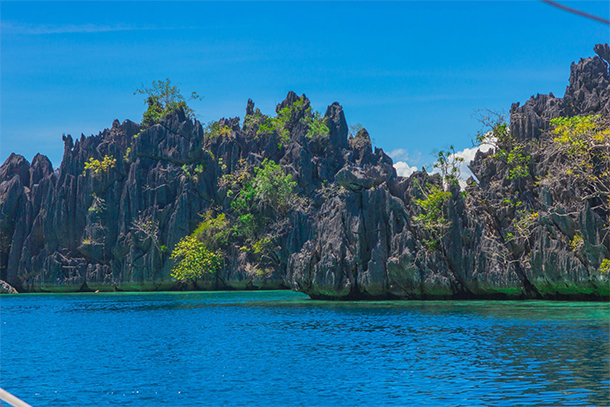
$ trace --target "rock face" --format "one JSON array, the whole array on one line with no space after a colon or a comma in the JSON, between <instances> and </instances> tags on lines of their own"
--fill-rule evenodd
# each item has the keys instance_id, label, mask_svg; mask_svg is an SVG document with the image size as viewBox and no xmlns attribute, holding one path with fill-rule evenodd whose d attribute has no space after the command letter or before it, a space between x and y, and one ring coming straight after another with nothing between
<instances>
[{"instance_id":1,"label":"rock face","mask_svg":"<svg viewBox=\"0 0 610 407\"><path fill-rule=\"evenodd\" d=\"M312 137L305 122L310 101L291 92L276 111L298 104L302 107L286 124L288 140L276 132L260 134L261 114L249 100L243 125L238 118L219 120L220 135L213 134L178 110L147 130L130 121L117 122L96 136L64 137L65 149L62 165L55 172L46 156L37 155L31 163L13 153L0 168L0 278L21 291L47 291L213 289L263 289L292 288L316 298L338 299L431 298L570 298L609 299L609 274L600 271L603 259L610 259L610 237L602 232L609 216L575 191L540 186L534 181L548 171L549 158L539 151L532 155L528 178L508 178L509 168L491 152L478 154L470 166L479 183L470 180L465 193L452 185L443 210L448 225L437 245L419 218L425 188L443 185L440 176L417 172L408 178L397 176L391 159L381 150L373 147L366 129L350 136L343 111L337 102L328 107L323 118L329 134ZM196 228L206 211L231 212L231 200L222 180L241 169L259 167L265 158L274 161L293 177L300 202L274 223L272 259L263 273L236 244L226 247L226 261L220 271L182 286L169 275L174 262L170 257L172 247ZM511 108L511 136L524 142L544 139L552 117L597 114L610 118L610 82L608 72L609 45L595 46L597 56L574 63L564 98L541 94ZM536 210L537 219L526 242L508 239L519 205L505 205L507 196ZM117 160L108 171L84 170L90 159L103 161L105 157ZM155 234L146 233L146 223L156 226ZM573 244L576 234L582 238L577 247Z\"/></svg>"}]
</instances>

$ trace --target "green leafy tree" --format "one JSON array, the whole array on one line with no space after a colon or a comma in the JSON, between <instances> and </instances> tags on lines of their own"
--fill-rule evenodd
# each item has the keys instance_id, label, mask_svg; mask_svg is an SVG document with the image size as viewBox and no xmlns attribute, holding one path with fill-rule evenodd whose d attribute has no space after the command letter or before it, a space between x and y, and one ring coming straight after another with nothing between
<instances>
[{"instance_id":1,"label":"green leafy tree","mask_svg":"<svg viewBox=\"0 0 610 407\"><path fill-rule=\"evenodd\" d=\"M260 167L254 168L254 177L250 176L247 171L239 171L236 176L229 177L230 186L233 190L237 189L237 194L230 206L241 214L250 213L259 209L264 205L268 205L283 215L290 207L294 198L294 194L293 190L296 185L292 178L291 174L286 175L279 165L272 160L264 159Z\"/></svg>"},{"instance_id":2,"label":"green leafy tree","mask_svg":"<svg viewBox=\"0 0 610 407\"><path fill-rule=\"evenodd\" d=\"M280 147L289 141L290 130L287 128L291 118L291 107L285 107L280 110L275 118L267 117L262 120L257 131L256 136L267 135L275 133L281 138Z\"/></svg>"},{"instance_id":3,"label":"green leafy tree","mask_svg":"<svg viewBox=\"0 0 610 407\"><path fill-rule=\"evenodd\" d=\"M508 124L504 115L490 110L483 110L478 112L478 119L482 126L476 135L474 144L478 146L483 145L489 145L497 149L499 145L503 145L510 141L510 136Z\"/></svg>"},{"instance_id":4,"label":"green leafy tree","mask_svg":"<svg viewBox=\"0 0 610 407\"><path fill-rule=\"evenodd\" d=\"M415 219L423 228L427 233L430 238L423 241L429 250L440 250L442 240L451 224L445 215L446 204L453 194L449 191L452 186L459 185L460 175L461 177L460 166L465 159L457 156L454 146L450 146L448 151L437 151L437 159L432 168L439 170L441 178L441 184L433 184L427 183L422 187L416 179L416 182L424 198L415 200L415 204L420 207L421 212Z\"/></svg>"},{"instance_id":5,"label":"green leafy tree","mask_svg":"<svg viewBox=\"0 0 610 407\"><path fill-rule=\"evenodd\" d=\"M221 126L220 122L216 121L211 121L206 127L205 132L207 136L211 139L215 139L219 137L225 137L231 135L231 130L227 125Z\"/></svg>"},{"instance_id":6,"label":"green leafy tree","mask_svg":"<svg viewBox=\"0 0 610 407\"><path fill-rule=\"evenodd\" d=\"M610 272L610 260L604 258L601 263L599 268L599 272L603 274L609 274Z\"/></svg>"},{"instance_id":7,"label":"green leafy tree","mask_svg":"<svg viewBox=\"0 0 610 407\"><path fill-rule=\"evenodd\" d=\"M104 199L100 197L99 198L95 192L91 195L93 199L88 211L95 214L100 214L107 209L106 203Z\"/></svg>"},{"instance_id":8,"label":"green leafy tree","mask_svg":"<svg viewBox=\"0 0 610 407\"><path fill-rule=\"evenodd\" d=\"M183 108L188 118L194 118L194 112L187 104L187 102L177 86L172 85L170 79L168 78L165 80L152 81L152 87L148 88L143 86L135 90L134 95L139 94L145 95L144 103L148 106L147 111L143 114L142 127L147 128L159 123L164 116L172 112L181 108ZM192 92L188 101L202 99L196 92Z\"/></svg>"},{"instance_id":9,"label":"green leafy tree","mask_svg":"<svg viewBox=\"0 0 610 407\"><path fill-rule=\"evenodd\" d=\"M294 188L297 184L292 178L291 174L286 175L280 165L271 160L266 159L262 162L261 167L255 168L255 176L253 180L252 186L254 190L254 196L255 200L261 203L265 203L276 209L279 213L284 214L289 209L294 197Z\"/></svg>"},{"instance_id":10,"label":"green leafy tree","mask_svg":"<svg viewBox=\"0 0 610 407\"><path fill-rule=\"evenodd\" d=\"M286 175L278 164L271 160L265 159L259 167L254 168L254 175L246 167L228 176L223 180L223 185L227 185L231 194L227 194L234 197L231 203L231 207L238 222L236 233L250 241L254 241L270 220L264 214L265 210L269 209L281 216L286 214L295 202L294 188L296 184L290 174Z\"/></svg>"},{"instance_id":11,"label":"green leafy tree","mask_svg":"<svg viewBox=\"0 0 610 407\"><path fill-rule=\"evenodd\" d=\"M610 122L599 114L586 116L561 117L551 120L551 134L553 138L544 146L546 155L554 158L549 173L540 180L540 184L556 189L563 189L576 192L583 206L586 201L604 220L604 240L610 235Z\"/></svg>"},{"instance_id":12,"label":"green leafy tree","mask_svg":"<svg viewBox=\"0 0 610 407\"><path fill-rule=\"evenodd\" d=\"M273 244L272 240L268 237L264 237L255 242L252 247L254 254L259 254L263 253L272 249L272 244Z\"/></svg>"},{"instance_id":13,"label":"green leafy tree","mask_svg":"<svg viewBox=\"0 0 610 407\"><path fill-rule=\"evenodd\" d=\"M246 132L252 129L258 129L262 123L264 118L262 113L261 113L260 109L256 108L252 114L247 114L244 118L243 124L243 128Z\"/></svg>"},{"instance_id":14,"label":"green leafy tree","mask_svg":"<svg viewBox=\"0 0 610 407\"><path fill-rule=\"evenodd\" d=\"M448 186L453 184L458 185L461 175L460 165L464 162L464 158L457 156L456 151L452 144L447 152L442 150L437 152L437 160L432 168L438 169L440 171L442 179L445 185Z\"/></svg>"},{"instance_id":15,"label":"green leafy tree","mask_svg":"<svg viewBox=\"0 0 610 407\"><path fill-rule=\"evenodd\" d=\"M526 152L530 149L528 144L517 140L509 131L509 126L505 119L504 115L492 111L486 110L479 119L483 126L476 136L476 146L489 145L493 147L495 151L493 158L503 161L508 166L509 170L508 179L526 178L530 174L529 164L530 166L531 156Z\"/></svg>"},{"instance_id":16,"label":"green leafy tree","mask_svg":"<svg viewBox=\"0 0 610 407\"><path fill-rule=\"evenodd\" d=\"M220 270L224 258L223 250L228 245L232 232L228 219L224 213L214 216L212 211L208 211L205 215L204 219L193 232L192 234L181 239L172 252L170 258L176 261L171 275L179 281L194 280L206 274L215 273Z\"/></svg>"},{"instance_id":17,"label":"green leafy tree","mask_svg":"<svg viewBox=\"0 0 610 407\"><path fill-rule=\"evenodd\" d=\"M330 132L325 119L320 112L313 112L311 107L307 105L303 95L291 105L281 108L278 112L276 117L264 117L258 109L252 114L247 116L244 120L244 128L250 129L258 125L256 136L269 135L274 133L278 135L280 139L279 147L281 147L290 141L290 130L289 125L296 122L298 117L300 117L300 122L306 124L308 128L306 135L309 138L328 136Z\"/></svg>"},{"instance_id":18,"label":"green leafy tree","mask_svg":"<svg viewBox=\"0 0 610 407\"><path fill-rule=\"evenodd\" d=\"M85 162L83 174L84 176L88 171L95 176L99 176L107 173L113 168L114 168L117 160L111 155L105 155L101 161L92 157L86 162Z\"/></svg>"},{"instance_id":19,"label":"green leafy tree","mask_svg":"<svg viewBox=\"0 0 610 407\"><path fill-rule=\"evenodd\" d=\"M601 115L592 115L590 116L577 116L569 118L561 117L551 120L553 139L552 147L556 153L564 157L563 165L554 171L561 177L567 176L577 181L578 185L589 190L592 197L610 197L610 147L610 126L607 119L603 119Z\"/></svg>"},{"instance_id":20,"label":"green leafy tree","mask_svg":"<svg viewBox=\"0 0 610 407\"><path fill-rule=\"evenodd\" d=\"M205 219L198 226L193 233L199 241L203 242L208 249L211 250L217 251L225 247L229 242L231 234L231 229L229 225L229 221L225 214L221 213L214 217L212 211L208 211L205 215Z\"/></svg>"},{"instance_id":21,"label":"green leafy tree","mask_svg":"<svg viewBox=\"0 0 610 407\"><path fill-rule=\"evenodd\" d=\"M326 137L331 133L326 123L324 118L319 111L315 111L312 116L309 116L308 125L309 129L306 135L309 139L317 136L322 137Z\"/></svg>"},{"instance_id":22,"label":"green leafy tree","mask_svg":"<svg viewBox=\"0 0 610 407\"><path fill-rule=\"evenodd\" d=\"M198 278L205 274L211 274L215 273L221 268L223 257L219 251L212 251L207 248L208 247L193 234L180 240L172 252L170 258L178 261L172 270L171 276L180 281L193 280Z\"/></svg>"},{"instance_id":23,"label":"green leafy tree","mask_svg":"<svg viewBox=\"0 0 610 407\"><path fill-rule=\"evenodd\" d=\"M569 246L572 251L576 251L581 249L584 245L584 241L581 235L576 233L569 243Z\"/></svg>"},{"instance_id":24,"label":"green leafy tree","mask_svg":"<svg viewBox=\"0 0 610 407\"><path fill-rule=\"evenodd\" d=\"M414 202L421 208L421 213L415 219L424 229L432 239L425 239L424 242L427 246L429 250L435 250L439 248L442 239L449 226L449 222L445 216L445 209L446 203L452 196L451 192L446 191L439 185L433 185L427 184L425 187L421 188L424 195L424 199L418 199Z\"/></svg>"}]
</instances>

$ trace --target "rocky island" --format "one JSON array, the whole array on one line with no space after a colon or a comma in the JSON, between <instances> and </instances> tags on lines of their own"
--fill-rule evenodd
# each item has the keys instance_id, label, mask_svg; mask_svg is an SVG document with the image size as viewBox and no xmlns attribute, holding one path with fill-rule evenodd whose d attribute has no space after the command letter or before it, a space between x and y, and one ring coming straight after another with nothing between
<instances>
[{"instance_id":1,"label":"rocky island","mask_svg":"<svg viewBox=\"0 0 610 407\"><path fill-rule=\"evenodd\" d=\"M564 98L541 94L511 107L509 124L500 117L488 117L487 128L477 136L478 143L492 145L488 152L479 152L469 166L474 176L461 189L456 175L456 157L450 152L441 152L434 172L419 171L408 177L398 177L392 161L380 148L374 148L365 128L349 130L342 107L335 102L322 114L311 110L309 99L291 92L277 107L275 118L264 115L248 100L244 119L222 119L204 127L182 102L169 109L153 97L141 125L127 120L91 137L64 136L64 157L56 171L47 157L37 154L31 162L13 153L0 168L0 277L4 291L35 292L292 289L318 299L515 299L519 298L608 300L610 293L610 133L608 123L610 115L609 45L595 45L596 55L573 64Z\"/></svg>"}]
</instances>

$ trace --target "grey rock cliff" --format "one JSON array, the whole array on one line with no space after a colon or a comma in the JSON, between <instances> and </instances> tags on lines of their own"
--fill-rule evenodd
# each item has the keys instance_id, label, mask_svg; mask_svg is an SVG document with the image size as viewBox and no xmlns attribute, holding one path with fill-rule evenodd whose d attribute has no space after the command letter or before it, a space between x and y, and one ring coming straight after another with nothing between
<instances>
[{"instance_id":1,"label":"grey rock cliff","mask_svg":"<svg viewBox=\"0 0 610 407\"><path fill-rule=\"evenodd\" d=\"M337 102L328 107L323 118L329 135L312 137L305 122L309 100L292 92L277 107L277 112L299 101L303 107L287 122L288 139L283 141L277 133L261 134L257 131L264 117L249 99L243 125L238 118L220 119L223 135L212 137L198 121L191 120L180 109L145 131L132 121L117 122L96 136L64 137L64 159L55 173L48 159L38 154L31 163L13 153L0 168L0 278L21 291L155 290L188 289L263 289L292 288L316 298L341 299L428 298L572 298L609 299L609 277L598 270L603 259L610 259L610 237L600 232L609 215L583 203L578 191L540 187L535 180L547 171L550 159L540 152L533 156L529 177L513 181L507 177L509 169L491 153L478 153L470 166L479 183L470 182L465 194L453 187L444 210L449 225L438 248L430 249L430 234L416 219L423 211L416 201L422 198L422 185L441 185L440 176L417 172L408 178L397 176L391 159L380 149L373 147L366 129L350 137L343 109ZM236 244L229 244L222 269L183 286L169 275L175 262L170 258L171 248L195 229L207 211L231 212L231 201L222 177L261 165L265 158L276 162L293 177L300 200L285 216L278 217L268 207L263 214L273 219L274 249L258 261ZM511 135L525 142L545 137L551 118L598 113L610 117L609 46L595 46L596 56L573 64L564 98L541 94L511 108ZM527 244L506 239L517 210L504 204L507 196L514 196L540 215ZM103 160L107 156L117 160L108 172L83 171L88 160ZM153 237L137 225L149 221L158 228ZM583 238L577 251L569 246L576 233Z\"/></svg>"}]
</instances>

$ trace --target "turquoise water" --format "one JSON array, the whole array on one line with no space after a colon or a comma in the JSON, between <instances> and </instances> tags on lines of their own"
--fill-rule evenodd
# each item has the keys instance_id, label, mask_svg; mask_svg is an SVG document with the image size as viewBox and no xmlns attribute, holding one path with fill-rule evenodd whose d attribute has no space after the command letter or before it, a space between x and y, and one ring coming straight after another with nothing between
<instances>
[{"instance_id":1,"label":"turquoise water","mask_svg":"<svg viewBox=\"0 0 610 407\"><path fill-rule=\"evenodd\" d=\"M610 405L610 304L601 303L456 301L446 302L405 302L343 303L314 301L301 294L286 292L247 292L43 295L17 295L0 297L1 317L0 386L35 406L286 406L418 405L485 406L532 405Z\"/></svg>"}]
</instances>

